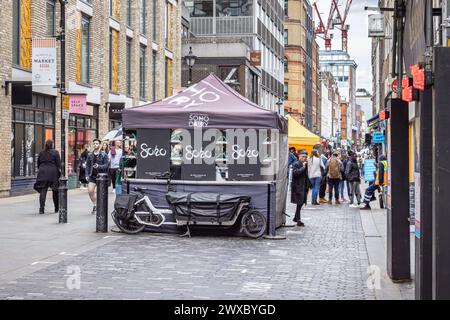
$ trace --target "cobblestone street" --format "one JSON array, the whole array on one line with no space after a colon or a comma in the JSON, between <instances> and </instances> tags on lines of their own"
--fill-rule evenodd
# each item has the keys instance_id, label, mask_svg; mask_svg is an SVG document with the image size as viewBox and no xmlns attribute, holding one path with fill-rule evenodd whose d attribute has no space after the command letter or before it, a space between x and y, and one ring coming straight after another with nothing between
<instances>
[{"instance_id":1,"label":"cobblestone street","mask_svg":"<svg viewBox=\"0 0 450 320\"><path fill-rule=\"evenodd\" d=\"M36 271L21 276L11 281L0 283L0 299L276 299L375 299L375 292L367 287L369 260L359 210L350 208L346 204L338 206L323 205L317 208L308 207L302 212L306 228L290 227L277 230L278 234L286 234L285 240L232 238L194 235L191 239L179 237L175 235L142 233L136 236L111 233L108 242L79 254L69 251L64 253L64 259L55 262L50 258L41 262L48 265ZM75 288L74 272L80 271L80 289ZM293 213L293 206L288 206L288 213Z\"/></svg>"}]
</instances>

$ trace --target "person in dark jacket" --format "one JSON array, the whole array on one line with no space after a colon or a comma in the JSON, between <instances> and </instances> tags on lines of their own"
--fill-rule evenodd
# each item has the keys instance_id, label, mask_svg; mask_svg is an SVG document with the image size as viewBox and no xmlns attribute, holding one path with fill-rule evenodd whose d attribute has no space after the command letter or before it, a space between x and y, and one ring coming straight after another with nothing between
<instances>
[{"instance_id":1,"label":"person in dark jacket","mask_svg":"<svg viewBox=\"0 0 450 320\"><path fill-rule=\"evenodd\" d=\"M93 139L93 151L88 154L86 162L86 179L88 183L88 190L89 196L93 204L93 209L91 213L96 215L96 196L95 192L96 186L96 178L99 173L108 173L109 165L109 161L108 156L105 152L101 150L101 141L98 139Z\"/></svg>"},{"instance_id":2,"label":"person in dark jacket","mask_svg":"<svg viewBox=\"0 0 450 320\"><path fill-rule=\"evenodd\" d=\"M303 152L300 156L300 160L294 163L293 165L291 191L291 203L295 204L297 205L295 215L293 221L297 223L298 226L305 226L301 219L301 208L306 202L308 191L308 179L307 154Z\"/></svg>"},{"instance_id":3,"label":"person in dark jacket","mask_svg":"<svg viewBox=\"0 0 450 320\"><path fill-rule=\"evenodd\" d=\"M345 175L347 179L348 185L350 202L350 206L353 206L354 202L354 198L355 194L358 206L361 204L360 179L360 172L359 168L356 154L352 154L347 164L345 171Z\"/></svg>"},{"instance_id":4,"label":"person in dark jacket","mask_svg":"<svg viewBox=\"0 0 450 320\"><path fill-rule=\"evenodd\" d=\"M87 157L89 153L89 147L87 144L84 146L84 150L81 154L78 162L79 170L79 180L82 186L82 188L86 189L86 165Z\"/></svg>"},{"instance_id":5,"label":"person in dark jacket","mask_svg":"<svg viewBox=\"0 0 450 320\"><path fill-rule=\"evenodd\" d=\"M59 203L58 192L61 162L59 152L54 149L54 144L52 140L47 140L45 144L44 150L39 153L37 164L38 166L38 173L36 181L34 185L35 190L40 193L40 205L39 214L44 214L46 197L48 188L51 188L53 193L54 211L56 214L59 210Z\"/></svg>"}]
</instances>

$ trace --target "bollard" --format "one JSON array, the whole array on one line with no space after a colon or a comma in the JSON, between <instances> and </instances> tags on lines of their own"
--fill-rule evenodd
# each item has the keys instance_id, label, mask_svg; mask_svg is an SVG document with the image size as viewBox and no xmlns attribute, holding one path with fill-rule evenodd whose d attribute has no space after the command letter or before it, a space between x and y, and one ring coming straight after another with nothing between
<instances>
[{"instance_id":1,"label":"bollard","mask_svg":"<svg viewBox=\"0 0 450 320\"><path fill-rule=\"evenodd\" d=\"M97 194L96 227L96 232L108 232L108 182L109 178L107 174L103 173L99 173L97 177Z\"/></svg>"},{"instance_id":2,"label":"bollard","mask_svg":"<svg viewBox=\"0 0 450 320\"><path fill-rule=\"evenodd\" d=\"M59 180L58 196L59 198L59 223L67 223L67 192L68 188L67 187L67 183L68 179L66 177L62 176Z\"/></svg>"}]
</instances>

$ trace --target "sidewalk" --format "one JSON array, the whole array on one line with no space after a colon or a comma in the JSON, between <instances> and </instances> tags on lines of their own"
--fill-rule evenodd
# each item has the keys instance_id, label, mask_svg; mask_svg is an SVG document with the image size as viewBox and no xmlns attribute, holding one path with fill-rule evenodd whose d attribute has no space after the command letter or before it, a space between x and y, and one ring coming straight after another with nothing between
<instances>
[{"instance_id":1,"label":"sidewalk","mask_svg":"<svg viewBox=\"0 0 450 320\"><path fill-rule=\"evenodd\" d=\"M77 189L68 191L68 224L58 224L59 215L54 213L51 192L47 194L46 212L52 212L39 215L39 195L37 194L0 199L1 222L0 226L0 284L4 282L43 268L54 262L58 262L69 255L92 249L111 241L107 234L95 233L96 219L91 213L92 206L86 190ZM109 212L113 205L115 194L109 193ZM109 227L113 224L109 216Z\"/></svg>"}]
</instances>

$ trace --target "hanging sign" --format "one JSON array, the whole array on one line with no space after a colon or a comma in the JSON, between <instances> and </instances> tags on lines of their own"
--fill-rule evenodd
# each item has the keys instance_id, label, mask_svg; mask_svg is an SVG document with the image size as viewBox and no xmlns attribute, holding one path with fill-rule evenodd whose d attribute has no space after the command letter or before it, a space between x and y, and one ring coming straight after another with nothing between
<instances>
[{"instance_id":1,"label":"hanging sign","mask_svg":"<svg viewBox=\"0 0 450 320\"><path fill-rule=\"evenodd\" d=\"M364 162L364 178L366 182L370 182L375 181L375 174L376 168L375 163L375 159L366 159Z\"/></svg>"},{"instance_id":2,"label":"hanging sign","mask_svg":"<svg viewBox=\"0 0 450 320\"><path fill-rule=\"evenodd\" d=\"M57 59L56 52L56 38L32 38L32 85L49 86L56 86L56 63Z\"/></svg>"},{"instance_id":3,"label":"hanging sign","mask_svg":"<svg viewBox=\"0 0 450 320\"><path fill-rule=\"evenodd\" d=\"M70 113L82 114L86 114L87 112L87 106L86 95L82 94L78 94L80 95L70 95L69 98L69 107Z\"/></svg>"},{"instance_id":4,"label":"hanging sign","mask_svg":"<svg viewBox=\"0 0 450 320\"><path fill-rule=\"evenodd\" d=\"M413 79L413 87L416 89L422 90L422 92L425 88L425 69L422 68L421 69L419 65L414 65L409 67L412 73Z\"/></svg>"},{"instance_id":5,"label":"hanging sign","mask_svg":"<svg viewBox=\"0 0 450 320\"><path fill-rule=\"evenodd\" d=\"M251 51L250 54L250 63L254 66L261 66L261 51Z\"/></svg>"},{"instance_id":6,"label":"hanging sign","mask_svg":"<svg viewBox=\"0 0 450 320\"><path fill-rule=\"evenodd\" d=\"M372 135L372 143L377 144L386 142L385 141L385 137L383 133L379 132L373 132Z\"/></svg>"}]
</instances>

